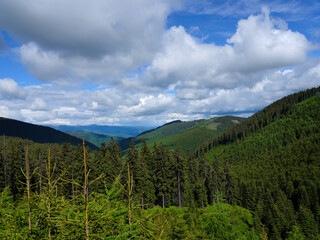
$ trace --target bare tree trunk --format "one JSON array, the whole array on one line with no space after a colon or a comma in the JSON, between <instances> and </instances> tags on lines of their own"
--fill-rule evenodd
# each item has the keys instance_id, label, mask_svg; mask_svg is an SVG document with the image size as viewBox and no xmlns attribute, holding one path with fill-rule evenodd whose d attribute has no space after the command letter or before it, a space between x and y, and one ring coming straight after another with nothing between
<instances>
[{"instance_id":1,"label":"bare tree trunk","mask_svg":"<svg viewBox=\"0 0 320 240\"><path fill-rule=\"evenodd\" d=\"M178 180L177 178L178 182L178 207L181 208L182 208L182 198L181 194L182 196L181 192L181 188L180 177L178 174Z\"/></svg>"},{"instance_id":2,"label":"bare tree trunk","mask_svg":"<svg viewBox=\"0 0 320 240\"><path fill-rule=\"evenodd\" d=\"M129 162L127 162L128 174L128 215L129 225L131 225L131 191L132 187L131 184L131 180L130 182L131 178L130 173Z\"/></svg>"},{"instance_id":3,"label":"bare tree trunk","mask_svg":"<svg viewBox=\"0 0 320 240\"><path fill-rule=\"evenodd\" d=\"M165 206L165 197L163 193L162 198L162 207L164 210Z\"/></svg>"},{"instance_id":4,"label":"bare tree trunk","mask_svg":"<svg viewBox=\"0 0 320 240\"><path fill-rule=\"evenodd\" d=\"M5 135L3 135L3 162L4 178L4 185L6 188L8 184L7 181L7 170L6 155L6 142Z\"/></svg>"},{"instance_id":5,"label":"bare tree trunk","mask_svg":"<svg viewBox=\"0 0 320 240\"><path fill-rule=\"evenodd\" d=\"M88 191L87 185L88 187L87 178L87 168L86 159L85 142L83 138L83 143L84 161L84 172L85 176L84 183L84 199L85 203L86 219L85 225L86 233L86 239L89 240L89 229L88 212L88 198L87 189Z\"/></svg>"},{"instance_id":6,"label":"bare tree trunk","mask_svg":"<svg viewBox=\"0 0 320 240\"><path fill-rule=\"evenodd\" d=\"M26 174L27 190L28 207L29 219L28 218L29 222L29 233L31 234L32 227L31 224L31 216L30 199L30 185L29 168L28 151L28 144L26 147Z\"/></svg>"},{"instance_id":7,"label":"bare tree trunk","mask_svg":"<svg viewBox=\"0 0 320 240\"><path fill-rule=\"evenodd\" d=\"M75 194L74 181L74 172L72 168L72 177L71 175L72 183L72 190L73 202L74 200Z\"/></svg>"},{"instance_id":8,"label":"bare tree trunk","mask_svg":"<svg viewBox=\"0 0 320 240\"><path fill-rule=\"evenodd\" d=\"M50 221L51 203L50 195L51 193L51 177L50 160L50 147L48 150L48 161L47 166L48 188L48 194L47 198L48 202L47 208L48 214L48 219L49 223L48 230L48 238L51 239L51 228L50 224L51 225Z\"/></svg>"},{"instance_id":9,"label":"bare tree trunk","mask_svg":"<svg viewBox=\"0 0 320 240\"><path fill-rule=\"evenodd\" d=\"M41 154L40 150L38 154L39 166L39 191L41 195L42 193L42 163Z\"/></svg>"},{"instance_id":10,"label":"bare tree trunk","mask_svg":"<svg viewBox=\"0 0 320 240\"><path fill-rule=\"evenodd\" d=\"M141 204L141 208L144 209L144 196L143 194Z\"/></svg>"}]
</instances>

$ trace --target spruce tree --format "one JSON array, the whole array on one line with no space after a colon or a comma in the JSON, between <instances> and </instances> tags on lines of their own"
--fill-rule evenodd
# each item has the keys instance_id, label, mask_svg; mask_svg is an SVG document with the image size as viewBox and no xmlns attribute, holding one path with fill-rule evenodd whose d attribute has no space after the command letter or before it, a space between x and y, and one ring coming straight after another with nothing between
<instances>
[{"instance_id":1,"label":"spruce tree","mask_svg":"<svg viewBox=\"0 0 320 240\"><path fill-rule=\"evenodd\" d=\"M143 209L147 206L152 206L154 202L155 198L155 193L154 184L152 181L151 172L148 166L148 163L152 161L152 156L151 151L146 142L143 138L140 154L137 162L136 171L136 186L135 186L137 193L137 198L142 200L141 201L141 205Z\"/></svg>"},{"instance_id":2,"label":"spruce tree","mask_svg":"<svg viewBox=\"0 0 320 240\"><path fill-rule=\"evenodd\" d=\"M107 188L110 189L113 183L117 177L121 174L122 166L123 166L121 152L118 142L115 142L113 137L111 137L109 141L105 158L106 163L105 174Z\"/></svg>"},{"instance_id":3,"label":"spruce tree","mask_svg":"<svg viewBox=\"0 0 320 240\"><path fill-rule=\"evenodd\" d=\"M186 161L181 151L177 148L173 151L172 155L173 163L174 163L175 185L174 183L176 190L176 197L177 201L176 203L179 208L182 208L184 201L184 192L185 184L188 184L187 180L186 182L187 176Z\"/></svg>"},{"instance_id":4,"label":"spruce tree","mask_svg":"<svg viewBox=\"0 0 320 240\"><path fill-rule=\"evenodd\" d=\"M8 168L9 172L9 184L11 192L13 196L14 201L18 199L18 198L23 192L23 183L24 179L20 169L22 168L25 169L24 165L25 153L23 145L21 140L20 140L16 143L15 143L11 140L9 141L8 152L8 159L9 164Z\"/></svg>"}]
</instances>

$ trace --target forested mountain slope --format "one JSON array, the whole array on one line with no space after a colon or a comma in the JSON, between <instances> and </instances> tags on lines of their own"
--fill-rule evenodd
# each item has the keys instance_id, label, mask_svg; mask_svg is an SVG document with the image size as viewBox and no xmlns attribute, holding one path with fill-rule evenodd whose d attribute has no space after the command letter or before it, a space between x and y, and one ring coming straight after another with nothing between
<instances>
[{"instance_id":1,"label":"forested mountain slope","mask_svg":"<svg viewBox=\"0 0 320 240\"><path fill-rule=\"evenodd\" d=\"M208 142L198 153L198 158L189 152L185 154L177 147L172 150L157 142L150 147L144 139L139 149L132 143L125 156L121 156L121 150L112 137L108 143L102 143L98 151L89 152L82 146L75 147L69 144L40 144L25 140L9 137L0 142L0 233L0 237L11 239L44 238L51 234L52 238L67 239L77 235L79 239L84 238L88 228L92 239L254 239L319 239L320 196L320 97L318 88L291 95L278 101ZM28 205L26 177L21 171L25 173L30 166L30 176L31 211L31 223L32 231L28 230ZM85 223L87 206L90 221ZM166 126L176 130L173 123ZM195 124L200 126L206 121ZM85 171L90 174L85 178ZM89 194L83 194L86 189Z\"/></svg>"},{"instance_id":2,"label":"forested mountain slope","mask_svg":"<svg viewBox=\"0 0 320 240\"><path fill-rule=\"evenodd\" d=\"M228 144L243 138L252 133L262 128L268 124L279 118L285 116L283 115L289 114L293 106L302 101L312 96L320 94L320 87L317 87L289 95L271 104L255 114L236 126L229 129L219 136L211 139L206 142L199 147L194 155L199 156L201 151L209 151L213 147L222 144Z\"/></svg>"},{"instance_id":3,"label":"forested mountain slope","mask_svg":"<svg viewBox=\"0 0 320 240\"><path fill-rule=\"evenodd\" d=\"M188 149L192 152L198 148L200 144L220 134L229 128L233 126L238 123L242 122L244 118L232 116L226 116L222 117L218 117L206 120L202 119L198 120L184 122L180 121L175 121L164 125L156 129L144 132L139 135L133 139L139 149L144 138L148 144L151 145L155 142L161 142L166 147L173 149L176 147L186 153ZM122 150L127 150L133 138L129 138L121 141L119 143Z\"/></svg>"},{"instance_id":4,"label":"forested mountain slope","mask_svg":"<svg viewBox=\"0 0 320 240\"><path fill-rule=\"evenodd\" d=\"M319 88L306 91L291 95L276 102L240 124L230 129L225 135L213 140L197 154L208 160L210 166L213 170L211 178L216 179L212 189L224 189L224 194L229 203L233 203L252 210L255 216L255 228L260 229L264 225L272 239L286 238L293 225L298 225L308 239L314 239L319 232L320 219L320 101ZM228 172L228 187L222 186L221 182L225 176L226 169ZM208 151L204 156L204 150Z\"/></svg>"},{"instance_id":5,"label":"forested mountain slope","mask_svg":"<svg viewBox=\"0 0 320 240\"><path fill-rule=\"evenodd\" d=\"M75 145L82 144L82 140L73 136L67 134L49 127L42 126L28 123L12 119L4 118L0 117L0 135L12 136L31 140L40 143L63 143L67 142ZM92 149L97 149L97 147L91 143L87 142L86 144Z\"/></svg>"}]
</instances>

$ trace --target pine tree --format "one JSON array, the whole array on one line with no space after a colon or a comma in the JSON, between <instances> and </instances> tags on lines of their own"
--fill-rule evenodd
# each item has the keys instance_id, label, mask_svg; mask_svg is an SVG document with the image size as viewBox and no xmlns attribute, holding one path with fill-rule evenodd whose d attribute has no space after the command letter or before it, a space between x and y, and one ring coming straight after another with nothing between
<instances>
[{"instance_id":1,"label":"pine tree","mask_svg":"<svg viewBox=\"0 0 320 240\"><path fill-rule=\"evenodd\" d=\"M182 208L184 200L184 192L185 184L187 184L186 177L187 179L186 166L186 162L184 157L181 151L177 148L173 151L172 156L173 154L174 169L176 181L175 182L177 201L177 206L180 208Z\"/></svg>"},{"instance_id":2,"label":"pine tree","mask_svg":"<svg viewBox=\"0 0 320 240\"><path fill-rule=\"evenodd\" d=\"M127 182L131 180L127 178L130 176L132 179L131 183L129 184L131 188L131 185L134 186L130 191L131 192L131 196L134 195L134 198L137 193L136 184L137 180L136 178L137 168L137 164L139 157L139 153L135 146L133 139L132 139L129 150L127 151L126 158L126 162L127 170L128 170L124 175L125 182ZM128 169L130 165L130 174L128 174L129 169ZM140 197L137 198L140 200ZM129 189L127 189L128 191L129 193Z\"/></svg>"},{"instance_id":3,"label":"pine tree","mask_svg":"<svg viewBox=\"0 0 320 240\"><path fill-rule=\"evenodd\" d=\"M15 202L18 198L23 192L23 180L24 182L23 176L20 169L23 168L24 170L24 163L25 153L23 145L21 140L20 140L16 143L15 143L11 140L9 141L8 152L8 159L9 164L8 168L9 174L9 182L10 190L13 196Z\"/></svg>"},{"instance_id":4,"label":"pine tree","mask_svg":"<svg viewBox=\"0 0 320 240\"><path fill-rule=\"evenodd\" d=\"M184 195L185 201L185 205L189 207L195 207L196 205L196 201L197 183L199 179L199 163L191 153L190 151L187 152L186 163L186 175L187 173L186 182L184 186L185 197Z\"/></svg>"},{"instance_id":5,"label":"pine tree","mask_svg":"<svg viewBox=\"0 0 320 240\"><path fill-rule=\"evenodd\" d=\"M3 183L0 187L2 187L3 186L4 188L7 187L8 183L7 177L8 179L8 174L7 167L8 169L7 156L7 147L6 138L4 134L3 136L3 140L2 153L1 166L2 164L1 170L3 169L1 176L3 176Z\"/></svg>"},{"instance_id":6,"label":"pine tree","mask_svg":"<svg viewBox=\"0 0 320 240\"><path fill-rule=\"evenodd\" d=\"M152 160L152 155L151 151L146 142L145 139L143 139L140 153L136 168L137 169L136 174L136 186L135 186L137 193L137 198L142 200L141 201L141 205L144 210L145 206L149 207L152 206L155 200L155 194L154 183L152 182L151 171L148 166L148 165Z\"/></svg>"},{"instance_id":7,"label":"pine tree","mask_svg":"<svg viewBox=\"0 0 320 240\"><path fill-rule=\"evenodd\" d=\"M169 153L162 144L158 147L155 142L153 149L153 158L154 176L156 176L155 188L156 192L156 204L161 206L164 208L171 205L173 201L173 180L174 176L173 169L174 171L173 163L172 159Z\"/></svg>"},{"instance_id":8,"label":"pine tree","mask_svg":"<svg viewBox=\"0 0 320 240\"><path fill-rule=\"evenodd\" d=\"M204 151L203 148L200 154L199 173L199 177L197 183L197 196L198 206L201 206L203 209L208 203L207 188L209 181L209 168L207 160L204 154Z\"/></svg>"},{"instance_id":9,"label":"pine tree","mask_svg":"<svg viewBox=\"0 0 320 240\"><path fill-rule=\"evenodd\" d=\"M114 137L111 137L108 144L107 150L108 150L105 155L106 167L104 172L106 177L105 176L106 184L107 188L110 189L111 188L113 183L117 177L121 174L121 171L123 166L121 154L121 150L118 143L114 141Z\"/></svg>"}]
</instances>

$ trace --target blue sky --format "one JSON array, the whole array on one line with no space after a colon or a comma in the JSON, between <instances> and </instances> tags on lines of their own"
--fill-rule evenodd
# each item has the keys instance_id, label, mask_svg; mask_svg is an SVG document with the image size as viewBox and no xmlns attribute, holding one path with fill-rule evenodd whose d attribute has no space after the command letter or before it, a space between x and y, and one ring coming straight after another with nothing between
<instances>
[{"instance_id":1,"label":"blue sky","mask_svg":"<svg viewBox=\"0 0 320 240\"><path fill-rule=\"evenodd\" d=\"M143 125L154 126L178 119L187 120L213 117L225 113L243 116L248 116L278 99L291 93L320 85L320 1L277 1L247 0L232 1L194 0L141 0L137 1L123 0L98 1L80 0L2 0L0 4L0 116L45 125L59 124L78 125L96 124L105 125Z\"/></svg>"}]
</instances>

